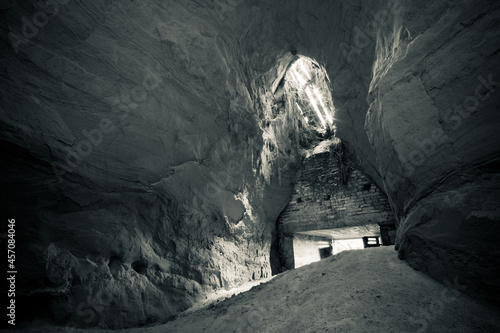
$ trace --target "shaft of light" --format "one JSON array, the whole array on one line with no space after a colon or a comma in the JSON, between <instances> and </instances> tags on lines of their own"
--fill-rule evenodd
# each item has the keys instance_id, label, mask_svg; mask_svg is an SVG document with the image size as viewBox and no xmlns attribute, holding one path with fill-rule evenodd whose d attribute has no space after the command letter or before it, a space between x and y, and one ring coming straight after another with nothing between
<instances>
[{"instance_id":1,"label":"shaft of light","mask_svg":"<svg viewBox=\"0 0 500 333\"><path fill-rule=\"evenodd\" d=\"M296 102L297 107L300 111L305 120L306 124L307 123L309 122L308 117L306 117L304 113L303 112L303 111L300 107L298 103Z\"/></svg>"},{"instance_id":2,"label":"shaft of light","mask_svg":"<svg viewBox=\"0 0 500 333\"><path fill-rule=\"evenodd\" d=\"M315 86L314 91L315 94L317 99L318 99L321 106L322 107L326 117L328 121L332 126L333 124L333 120L330 114L328 109L325 106L322 100L321 96L318 92L317 88Z\"/></svg>"},{"instance_id":3,"label":"shaft of light","mask_svg":"<svg viewBox=\"0 0 500 333\"><path fill-rule=\"evenodd\" d=\"M305 75L308 79L309 81L311 78L309 74L305 68L303 63L304 62L300 61L300 66L299 66L301 70Z\"/></svg>"},{"instance_id":4,"label":"shaft of light","mask_svg":"<svg viewBox=\"0 0 500 333\"><path fill-rule=\"evenodd\" d=\"M317 114L323 126L325 127L326 123L320 111L317 106L311 93L309 87L306 88L306 93L308 96L313 107L313 108Z\"/></svg>"},{"instance_id":5,"label":"shaft of light","mask_svg":"<svg viewBox=\"0 0 500 333\"><path fill-rule=\"evenodd\" d=\"M294 73L297 78L299 79L300 83L302 86L306 84L308 82L306 81L305 81L295 67L294 66L293 71Z\"/></svg>"},{"instance_id":6,"label":"shaft of light","mask_svg":"<svg viewBox=\"0 0 500 333\"><path fill-rule=\"evenodd\" d=\"M304 114L302 109L300 107L298 103L296 102L297 107L303 116L303 114Z\"/></svg>"},{"instance_id":7,"label":"shaft of light","mask_svg":"<svg viewBox=\"0 0 500 333\"><path fill-rule=\"evenodd\" d=\"M304 85L303 80L301 77L299 77L297 72L293 70L291 70L289 71L292 76L293 79L296 83L297 87L301 87L299 86Z\"/></svg>"}]
</instances>

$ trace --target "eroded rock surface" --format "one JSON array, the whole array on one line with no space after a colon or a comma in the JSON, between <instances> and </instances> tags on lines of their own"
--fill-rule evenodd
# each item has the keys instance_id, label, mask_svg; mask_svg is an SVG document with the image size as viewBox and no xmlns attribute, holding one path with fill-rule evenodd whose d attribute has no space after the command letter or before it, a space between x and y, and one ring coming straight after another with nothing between
<instances>
[{"instance_id":1,"label":"eroded rock surface","mask_svg":"<svg viewBox=\"0 0 500 333\"><path fill-rule=\"evenodd\" d=\"M498 107L500 99L498 82L500 78L498 48L491 40L499 38L496 23L500 14L496 2L485 2L480 6L473 2L462 2L458 4L435 3L423 10L418 6L405 6L405 12L398 24L394 25L392 35L379 35L374 66L374 75L370 88L368 101L370 105L366 118L365 129L376 152L377 160L386 191L399 221L397 245L400 257L406 259L412 267L422 270L440 281L462 279L471 293L480 293L496 303L500 289L494 281L500 276L499 249L491 235L500 232L498 203L499 191L499 124ZM412 36L411 40L403 40L403 32Z\"/></svg>"}]
</instances>

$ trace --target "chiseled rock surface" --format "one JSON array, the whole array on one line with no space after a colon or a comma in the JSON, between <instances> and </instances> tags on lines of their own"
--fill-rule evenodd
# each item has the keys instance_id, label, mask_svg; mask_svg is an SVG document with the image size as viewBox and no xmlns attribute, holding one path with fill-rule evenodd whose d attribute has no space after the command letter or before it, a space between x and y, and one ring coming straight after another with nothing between
<instances>
[{"instance_id":1,"label":"chiseled rock surface","mask_svg":"<svg viewBox=\"0 0 500 333\"><path fill-rule=\"evenodd\" d=\"M491 1L482 2L464 1L459 3L435 2L424 9L417 4L405 6L405 11L398 23L380 33L375 53L374 74L369 93L370 107L366 117L365 128L376 153L377 161L386 191L399 222L397 245L400 257L406 259L412 267L423 271L440 281L460 278L468 287L468 292L481 295L495 302L500 290L497 281L500 274L499 249L493 236L500 232L499 190L500 122L498 105L500 105L500 58L497 44L490 42L499 38L497 24L500 12L498 3Z\"/></svg>"},{"instance_id":2,"label":"chiseled rock surface","mask_svg":"<svg viewBox=\"0 0 500 333\"><path fill-rule=\"evenodd\" d=\"M225 18L220 9L208 5L204 8L189 2L153 2L147 3L94 1L88 4L73 2L50 7L53 15L43 16L43 9L26 3L7 4L2 7L2 73L1 77L2 169L6 171L2 206L17 220L18 248L18 279L19 321L30 314L40 318L51 318L58 324L82 327L100 326L118 328L167 319L190 306L215 288L225 288L271 275L270 250L275 219L287 203L292 174L285 167L280 170L281 180L273 176L268 183L260 176L258 162L262 143L258 109L253 105L255 97L243 81L248 80L233 48L234 38L221 28ZM43 28L24 21L23 16L30 20L48 18ZM30 38L17 45L24 32Z\"/></svg>"},{"instance_id":3,"label":"chiseled rock surface","mask_svg":"<svg viewBox=\"0 0 500 333\"><path fill-rule=\"evenodd\" d=\"M64 324L118 328L167 319L192 304L209 291L271 274L270 253L275 220L290 198L294 151L282 155L293 162L268 166L263 140L273 138L278 146L290 147L286 123L280 132L268 126L273 90L293 56L291 50L318 60L327 70L332 82L338 135L358 158L358 163L387 194L399 223L398 242L400 254L414 266L441 280L448 267L467 279L477 278L485 265L490 269L469 292L484 292L499 268L484 257L468 266L473 257L496 251L486 234L498 232L496 163L498 152L498 93L493 85L478 90L479 103L474 111L447 111L457 102L472 106L478 85L498 78L497 28L498 6L495 1L436 1L424 8L419 1L265 1L217 0L212 4L187 1L105 2L52 1L49 7L11 1L1 5L1 38L0 111L3 179L2 208L18 221L19 265L19 298L34 306L28 313ZM430 265L431 254L436 263L447 262L447 266Z\"/></svg>"}]
</instances>

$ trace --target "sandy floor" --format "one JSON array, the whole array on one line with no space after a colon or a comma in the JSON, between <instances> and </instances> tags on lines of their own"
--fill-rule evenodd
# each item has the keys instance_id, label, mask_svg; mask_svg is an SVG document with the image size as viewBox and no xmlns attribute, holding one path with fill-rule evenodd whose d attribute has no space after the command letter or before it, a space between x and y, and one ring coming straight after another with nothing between
<instances>
[{"instance_id":1,"label":"sandy floor","mask_svg":"<svg viewBox=\"0 0 500 333\"><path fill-rule=\"evenodd\" d=\"M403 332L500 332L500 311L487 308L454 289L449 288L412 269L403 261L398 260L393 246L343 252L337 255L280 275L268 282L254 287L248 291L214 303L205 308L181 316L176 320L163 325L124 330L123 333L196 332ZM452 282L459 290L467 287L460 285L460 281ZM91 332L113 332L109 331L94 330ZM43 332L53 331L45 327ZM30 332L42 332L38 329Z\"/></svg>"}]
</instances>

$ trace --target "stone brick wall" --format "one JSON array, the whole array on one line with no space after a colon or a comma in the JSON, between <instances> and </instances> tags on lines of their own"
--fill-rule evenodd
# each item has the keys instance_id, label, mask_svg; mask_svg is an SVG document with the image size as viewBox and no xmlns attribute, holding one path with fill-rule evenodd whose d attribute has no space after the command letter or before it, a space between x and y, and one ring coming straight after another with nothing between
<instances>
[{"instance_id":1,"label":"stone brick wall","mask_svg":"<svg viewBox=\"0 0 500 333\"><path fill-rule=\"evenodd\" d=\"M350 161L339 158L339 152L331 151L313 155L305 159L302 164L302 169L298 173L291 200L278 219L278 233L290 234L301 231L327 229L378 223L391 224L394 218L386 196L376 185L373 181L369 178Z\"/></svg>"}]
</instances>

